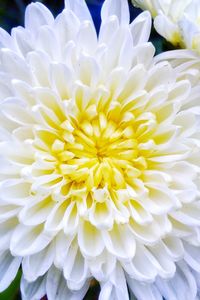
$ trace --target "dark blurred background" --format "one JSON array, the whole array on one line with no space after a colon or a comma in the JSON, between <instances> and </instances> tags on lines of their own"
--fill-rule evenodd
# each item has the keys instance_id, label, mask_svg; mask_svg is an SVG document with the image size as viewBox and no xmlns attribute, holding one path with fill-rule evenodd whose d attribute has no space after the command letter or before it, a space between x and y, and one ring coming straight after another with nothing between
<instances>
[{"instance_id":1,"label":"dark blurred background","mask_svg":"<svg viewBox=\"0 0 200 300\"><path fill-rule=\"evenodd\" d=\"M32 2L36 2L37 1L23 0L0 0L0 26L7 30L9 32L11 28L19 25L23 25L24 16L24 12L27 5ZM100 11L102 4L105 0L86 0L87 3L92 14L97 30L98 30L100 23ZM62 11L64 4L64 0L41 0L37 2L40 2L44 4L52 11L55 16L60 12ZM131 1L130 1L131 19L133 19L137 16L140 11L140 10L135 8L131 5Z\"/></svg>"}]
</instances>

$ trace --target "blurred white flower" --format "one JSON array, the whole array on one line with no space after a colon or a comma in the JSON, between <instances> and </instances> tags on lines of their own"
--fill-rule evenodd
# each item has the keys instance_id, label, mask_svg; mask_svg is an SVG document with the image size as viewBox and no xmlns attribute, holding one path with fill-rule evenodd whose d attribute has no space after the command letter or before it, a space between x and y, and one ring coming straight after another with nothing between
<instances>
[{"instance_id":1,"label":"blurred white flower","mask_svg":"<svg viewBox=\"0 0 200 300\"><path fill-rule=\"evenodd\" d=\"M200 53L200 1L198 0L140 0L132 0L133 4L137 5L145 10L149 10L154 18L155 18L154 23L155 28L159 34L176 46L196 50Z\"/></svg>"},{"instance_id":2,"label":"blurred white flower","mask_svg":"<svg viewBox=\"0 0 200 300\"><path fill-rule=\"evenodd\" d=\"M102 24L98 38L86 3L81 0L70 0L65 2L65 9L55 20L49 10L39 2L28 6L25 17L25 27L14 28L10 35L1 29L0 34L1 49L0 54L0 164L0 291L4 290L14 278L21 263L23 276L21 283L22 299L27 300L37 300L47 294L48 300L83 299L93 277L101 284L100 300L129 300L128 284L131 296L141 300L160 299L173 300L194 299L198 294L198 280L200 269L199 235L200 209L198 184L199 164L199 74L194 67L184 67L188 52L177 52L177 60L169 59L170 63L162 57L154 57L155 48L148 41L151 28L151 18L148 12L143 13L130 24L128 4L126 0L105 0L102 10ZM180 61L184 55L183 71Z\"/></svg>"}]
</instances>

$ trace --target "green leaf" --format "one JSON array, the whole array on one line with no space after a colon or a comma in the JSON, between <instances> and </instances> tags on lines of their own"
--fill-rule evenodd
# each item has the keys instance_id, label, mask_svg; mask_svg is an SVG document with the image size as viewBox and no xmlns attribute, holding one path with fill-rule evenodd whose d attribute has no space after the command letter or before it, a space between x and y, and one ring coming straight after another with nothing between
<instances>
[{"instance_id":1,"label":"green leaf","mask_svg":"<svg viewBox=\"0 0 200 300\"><path fill-rule=\"evenodd\" d=\"M0 300L19 300L22 298L19 295L19 290L21 275L21 271L19 271L15 279L9 287L2 293L0 293Z\"/></svg>"}]
</instances>

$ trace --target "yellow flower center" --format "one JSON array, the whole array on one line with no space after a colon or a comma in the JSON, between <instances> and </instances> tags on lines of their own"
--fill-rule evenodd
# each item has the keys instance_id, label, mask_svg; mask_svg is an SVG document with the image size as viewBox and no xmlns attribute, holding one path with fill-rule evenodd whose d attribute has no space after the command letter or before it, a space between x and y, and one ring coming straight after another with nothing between
<instances>
[{"instance_id":1,"label":"yellow flower center","mask_svg":"<svg viewBox=\"0 0 200 300\"><path fill-rule=\"evenodd\" d=\"M141 176L142 170L147 169L147 161L145 157L148 157L145 144L149 140L149 136L155 124L155 116L143 114L135 120L135 115L131 112L121 112L117 115L115 109L106 114L102 112L90 119L69 117L63 121L58 129L50 132L43 130L38 130L36 139L35 146L44 152L47 152L43 160L54 166L54 174L61 175L54 183L64 180L66 184L72 184L80 187L85 187L87 191L105 187L117 190L126 188L127 184L134 187L135 179ZM52 174L52 168L48 169L45 174Z\"/></svg>"},{"instance_id":2,"label":"yellow flower center","mask_svg":"<svg viewBox=\"0 0 200 300\"><path fill-rule=\"evenodd\" d=\"M72 127L71 133L65 131L64 135L67 140L65 143L60 140L56 139L52 146L53 153L57 154L57 167L61 174L68 180L79 183L85 183L88 190L95 188L106 186L120 189L126 187L126 182L131 178L137 177L141 174L137 168L139 163L138 158L137 139L136 141L133 126L130 125L120 126L115 122L107 119L105 115L101 113L98 118L93 119L91 122L85 120L80 124L73 124Z\"/></svg>"}]
</instances>

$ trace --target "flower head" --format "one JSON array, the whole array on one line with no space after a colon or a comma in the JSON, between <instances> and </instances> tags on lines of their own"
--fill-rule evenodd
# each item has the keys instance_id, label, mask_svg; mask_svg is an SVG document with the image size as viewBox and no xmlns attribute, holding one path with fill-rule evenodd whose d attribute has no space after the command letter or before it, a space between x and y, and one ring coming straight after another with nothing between
<instances>
[{"instance_id":1,"label":"flower head","mask_svg":"<svg viewBox=\"0 0 200 300\"><path fill-rule=\"evenodd\" d=\"M152 15L155 19L154 24L157 32L173 44L180 47L196 50L200 53L200 25L199 21L200 17L200 4L198 0L185 0L187 1L173 0L164 1L156 0L157 1L147 0L144 1L140 0L133 0L132 2L136 5L140 6L142 9L146 9L150 11Z\"/></svg>"},{"instance_id":2,"label":"flower head","mask_svg":"<svg viewBox=\"0 0 200 300\"><path fill-rule=\"evenodd\" d=\"M191 68L182 70L178 60L171 64L167 60L154 56L155 48L148 41L151 28L151 20L149 12L144 12L130 24L128 2L106 0L101 11L102 23L98 37L85 2L80 0L65 2L65 8L55 20L49 10L39 2L28 6L25 18L25 28L19 27L12 30L11 36L1 29L0 67L1 71L0 148L1 167L0 172L0 219L1 257L0 290L5 289L13 279L21 263L23 274L21 285L23 299L40 299L46 294L49 299L83 299L92 277L99 281L102 289L99 299L129 299L127 283L132 294L143 300L149 299L148 291L164 297L168 300L181 298L183 291L195 299L197 288L192 269L198 271L199 263L195 257L199 247L200 204L198 200L199 146L199 130L198 113L194 108L199 93L198 76ZM189 278L182 289L173 290L176 278L182 284L184 276ZM186 76L189 71L194 76Z\"/></svg>"}]
</instances>

